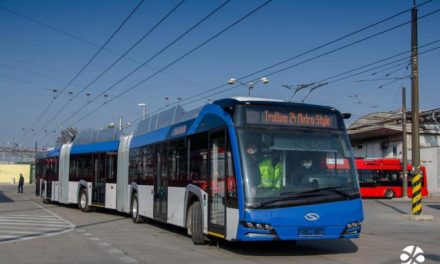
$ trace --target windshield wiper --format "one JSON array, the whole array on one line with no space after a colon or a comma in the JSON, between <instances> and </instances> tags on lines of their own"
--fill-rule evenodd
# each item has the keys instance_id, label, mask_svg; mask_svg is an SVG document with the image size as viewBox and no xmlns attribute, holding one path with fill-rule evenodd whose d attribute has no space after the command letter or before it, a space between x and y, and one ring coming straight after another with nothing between
<instances>
[{"instance_id":1,"label":"windshield wiper","mask_svg":"<svg viewBox=\"0 0 440 264\"><path fill-rule=\"evenodd\" d=\"M301 193L297 193L291 192L289 193L282 193L278 198L266 201L260 203L256 203L250 206L253 209L255 209L263 207L268 205L273 204L277 202L286 201L304 198L319 196L322 196L322 194L316 193L306 193L308 194Z\"/></svg>"},{"instance_id":2,"label":"windshield wiper","mask_svg":"<svg viewBox=\"0 0 440 264\"><path fill-rule=\"evenodd\" d=\"M360 196L358 192L347 192L337 189L339 187L323 187L325 188L320 188L307 191L300 193L303 194L318 193L322 191L331 191L338 194L343 196L347 198L355 198L360 197Z\"/></svg>"}]
</instances>

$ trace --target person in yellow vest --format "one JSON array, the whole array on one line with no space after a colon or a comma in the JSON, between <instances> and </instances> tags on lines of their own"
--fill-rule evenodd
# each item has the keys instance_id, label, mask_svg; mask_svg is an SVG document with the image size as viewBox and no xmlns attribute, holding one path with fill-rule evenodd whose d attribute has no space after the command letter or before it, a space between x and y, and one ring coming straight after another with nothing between
<instances>
[{"instance_id":1,"label":"person in yellow vest","mask_svg":"<svg viewBox=\"0 0 440 264\"><path fill-rule=\"evenodd\" d=\"M257 188L265 188L280 189L281 187L283 171L283 165L281 159L281 151L273 151L270 156L265 159L259 163L260 178L260 182Z\"/></svg>"}]
</instances>

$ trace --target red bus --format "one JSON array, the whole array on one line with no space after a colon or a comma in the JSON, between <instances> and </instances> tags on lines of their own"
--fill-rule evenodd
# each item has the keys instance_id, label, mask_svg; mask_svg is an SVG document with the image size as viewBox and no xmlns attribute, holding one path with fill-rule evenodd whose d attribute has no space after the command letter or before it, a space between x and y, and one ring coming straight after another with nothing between
<instances>
[{"instance_id":1,"label":"red bus","mask_svg":"<svg viewBox=\"0 0 440 264\"><path fill-rule=\"evenodd\" d=\"M402 197L403 193L402 189L403 169L400 159L384 158L370 159L356 158L356 167L359 175L359 179L361 194L362 197L383 197L387 198ZM423 178L422 183L422 196L428 196L426 173L426 168L421 165L421 173ZM412 164L407 164L408 178L408 197L412 197L412 189L411 185L412 175L411 177Z\"/></svg>"}]
</instances>

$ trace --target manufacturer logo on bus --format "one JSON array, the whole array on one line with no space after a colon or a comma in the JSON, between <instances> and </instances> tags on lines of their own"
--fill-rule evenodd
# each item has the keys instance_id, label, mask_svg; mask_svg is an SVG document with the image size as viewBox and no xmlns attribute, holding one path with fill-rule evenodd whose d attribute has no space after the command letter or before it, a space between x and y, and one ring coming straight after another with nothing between
<instances>
[{"instance_id":1,"label":"manufacturer logo on bus","mask_svg":"<svg viewBox=\"0 0 440 264\"><path fill-rule=\"evenodd\" d=\"M304 218L309 221L315 221L319 219L320 218L319 214L315 213L308 213L304 215Z\"/></svg>"}]
</instances>

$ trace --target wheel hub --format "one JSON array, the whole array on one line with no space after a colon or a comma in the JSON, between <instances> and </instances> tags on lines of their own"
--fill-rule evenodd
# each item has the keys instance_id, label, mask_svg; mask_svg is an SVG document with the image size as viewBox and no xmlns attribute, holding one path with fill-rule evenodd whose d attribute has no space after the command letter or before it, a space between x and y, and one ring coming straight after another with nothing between
<instances>
[{"instance_id":1,"label":"wheel hub","mask_svg":"<svg viewBox=\"0 0 440 264\"><path fill-rule=\"evenodd\" d=\"M135 200L133 200L132 211L132 213L133 217L137 217L137 201Z\"/></svg>"},{"instance_id":2,"label":"wheel hub","mask_svg":"<svg viewBox=\"0 0 440 264\"><path fill-rule=\"evenodd\" d=\"M83 192L81 195L80 203L82 208L85 208L87 202L86 200L86 196Z\"/></svg>"}]
</instances>

